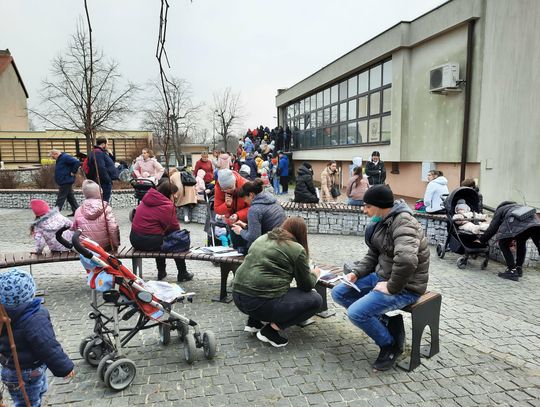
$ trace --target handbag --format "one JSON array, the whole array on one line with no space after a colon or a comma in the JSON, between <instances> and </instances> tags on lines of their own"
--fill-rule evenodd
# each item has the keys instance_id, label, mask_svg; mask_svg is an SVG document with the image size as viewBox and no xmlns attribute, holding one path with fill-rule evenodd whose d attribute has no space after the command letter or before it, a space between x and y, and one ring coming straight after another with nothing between
<instances>
[{"instance_id":1,"label":"handbag","mask_svg":"<svg viewBox=\"0 0 540 407\"><path fill-rule=\"evenodd\" d=\"M509 214L514 218L519 221L524 221L536 215L536 209L531 207L525 206L521 206L509 212L511 213Z\"/></svg>"},{"instance_id":2,"label":"handbag","mask_svg":"<svg viewBox=\"0 0 540 407\"><path fill-rule=\"evenodd\" d=\"M189 172L185 171L181 171L180 173L182 185L185 186L195 186L196 184L196 178Z\"/></svg>"},{"instance_id":3,"label":"handbag","mask_svg":"<svg viewBox=\"0 0 540 407\"><path fill-rule=\"evenodd\" d=\"M333 198L336 198L340 196L341 194L340 188L335 184L332 184L330 188L330 193Z\"/></svg>"},{"instance_id":4,"label":"handbag","mask_svg":"<svg viewBox=\"0 0 540 407\"><path fill-rule=\"evenodd\" d=\"M185 229L180 230L176 230L169 234L164 237L161 249L162 252L185 252L189 251L191 242L190 239L190 232Z\"/></svg>"}]
</instances>

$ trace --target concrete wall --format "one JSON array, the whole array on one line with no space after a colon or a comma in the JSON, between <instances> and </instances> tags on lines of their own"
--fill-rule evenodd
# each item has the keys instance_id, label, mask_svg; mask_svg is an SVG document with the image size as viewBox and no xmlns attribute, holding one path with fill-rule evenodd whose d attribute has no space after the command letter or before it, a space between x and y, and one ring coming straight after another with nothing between
<instances>
[{"instance_id":1,"label":"concrete wall","mask_svg":"<svg viewBox=\"0 0 540 407\"><path fill-rule=\"evenodd\" d=\"M0 131L11 130L28 130L29 128L27 105L26 95L20 83L14 68L11 63L0 76Z\"/></svg>"},{"instance_id":2,"label":"concrete wall","mask_svg":"<svg viewBox=\"0 0 540 407\"><path fill-rule=\"evenodd\" d=\"M484 64L482 73L480 135L478 156L481 162L480 186L486 203L493 206L507 199L524 202L540 208L540 191L537 180L540 169L540 116L537 111L540 104L540 53L537 48L540 41L540 31L537 26L540 19L540 2L533 0L520 0L518 8L515 3L502 0L486 1L485 28L485 41L483 53Z\"/></svg>"}]
</instances>

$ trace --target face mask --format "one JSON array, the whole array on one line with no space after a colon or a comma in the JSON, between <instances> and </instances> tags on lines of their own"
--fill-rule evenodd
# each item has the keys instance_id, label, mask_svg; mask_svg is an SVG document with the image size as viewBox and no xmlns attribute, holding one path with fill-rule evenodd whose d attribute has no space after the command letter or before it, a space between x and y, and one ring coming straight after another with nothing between
<instances>
[{"instance_id":1,"label":"face mask","mask_svg":"<svg viewBox=\"0 0 540 407\"><path fill-rule=\"evenodd\" d=\"M382 217L380 216L373 216L371 219L372 222L376 223L381 221L382 219Z\"/></svg>"}]
</instances>

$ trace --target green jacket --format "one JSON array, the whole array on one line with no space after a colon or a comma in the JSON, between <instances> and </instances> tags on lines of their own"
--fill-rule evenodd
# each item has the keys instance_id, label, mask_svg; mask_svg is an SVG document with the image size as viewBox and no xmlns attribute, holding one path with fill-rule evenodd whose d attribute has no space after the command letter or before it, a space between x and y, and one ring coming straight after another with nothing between
<instances>
[{"instance_id":1,"label":"green jacket","mask_svg":"<svg viewBox=\"0 0 540 407\"><path fill-rule=\"evenodd\" d=\"M293 279L297 281L297 287L305 291L310 291L316 285L317 277L310 270L307 254L302 246L297 242L289 240L279 242L274 238L284 232L279 228L256 239L250 247L247 255L244 261L237 270L233 282L233 292L255 297L268 298L277 298L286 294Z\"/></svg>"}]
</instances>

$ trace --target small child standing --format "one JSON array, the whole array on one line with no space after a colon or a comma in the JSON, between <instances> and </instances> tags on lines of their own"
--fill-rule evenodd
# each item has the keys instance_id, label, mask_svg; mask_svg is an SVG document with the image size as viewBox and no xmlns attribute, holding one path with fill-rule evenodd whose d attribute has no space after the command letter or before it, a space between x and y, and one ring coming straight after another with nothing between
<instances>
[{"instance_id":1,"label":"small child standing","mask_svg":"<svg viewBox=\"0 0 540 407\"><path fill-rule=\"evenodd\" d=\"M204 200L204 196L206 188L206 185L204 179L206 173L203 169L199 169L197 172L196 177L196 183L195 188L197 195L197 199L200 200Z\"/></svg>"},{"instance_id":2,"label":"small child standing","mask_svg":"<svg viewBox=\"0 0 540 407\"><path fill-rule=\"evenodd\" d=\"M10 319L19 362L25 387L31 406L40 406L42 397L48 389L46 373L48 367L55 377L69 378L74 376L74 364L65 353L55 336L48 311L41 304L41 299L34 298L35 290L35 283L31 275L18 269L13 269L0 275L0 302L4 307ZM2 366L1 377L2 382L7 388L16 407L25 406L25 401L19 385L8 336L7 329L3 329L0 338L0 362Z\"/></svg>"},{"instance_id":3,"label":"small child standing","mask_svg":"<svg viewBox=\"0 0 540 407\"><path fill-rule=\"evenodd\" d=\"M51 210L46 201L35 199L30 202L31 208L36 217L31 226L30 231L35 241L35 248L34 252L41 255L46 244L52 252L63 252L71 250L61 245L56 239L56 232L63 227L71 228L72 222L58 212L57 207ZM72 231L65 231L62 236L67 240L71 241Z\"/></svg>"}]
</instances>

